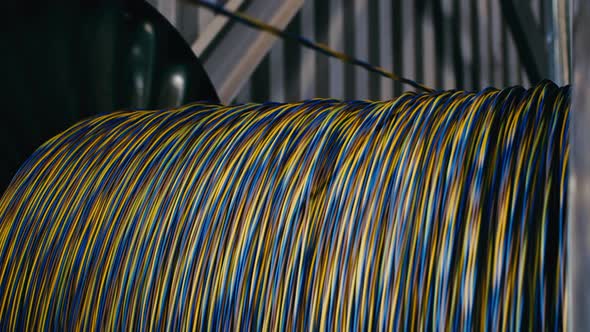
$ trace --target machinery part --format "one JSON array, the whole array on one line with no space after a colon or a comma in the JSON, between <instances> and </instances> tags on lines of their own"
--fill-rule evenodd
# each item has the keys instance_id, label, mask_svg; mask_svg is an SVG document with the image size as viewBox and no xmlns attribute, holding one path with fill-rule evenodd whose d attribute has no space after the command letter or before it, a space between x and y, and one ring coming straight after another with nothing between
<instances>
[{"instance_id":1,"label":"machinery part","mask_svg":"<svg viewBox=\"0 0 590 332\"><path fill-rule=\"evenodd\" d=\"M99 1L89 2L69 1L61 5L24 2L5 12L12 16L29 19L5 20L3 40L6 46L0 54L3 86L4 118L0 130L0 152L2 163L0 167L0 189L4 188L18 167L41 143L83 118L120 109L174 107L190 101L204 100L218 102L218 97L204 70L190 48L172 26L153 8L143 1Z\"/></svg>"}]
</instances>

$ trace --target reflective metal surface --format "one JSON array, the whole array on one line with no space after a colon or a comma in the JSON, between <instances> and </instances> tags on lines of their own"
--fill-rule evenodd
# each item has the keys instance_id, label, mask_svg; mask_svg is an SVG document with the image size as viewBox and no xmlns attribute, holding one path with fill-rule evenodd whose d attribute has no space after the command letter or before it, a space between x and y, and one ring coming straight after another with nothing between
<instances>
[{"instance_id":1,"label":"reflective metal surface","mask_svg":"<svg viewBox=\"0 0 590 332\"><path fill-rule=\"evenodd\" d=\"M545 29L548 63L548 73L547 77L559 85L571 84L571 0L545 0Z\"/></svg>"},{"instance_id":2,"label":"reflective metal surface","mask_svg":"<svg viewBox=\"0 0 590 332\"><path fill-rule=\"evenodd\" d=\"M586 0L574 1L574 17L573 46L574 50L573 75L574 100L573 109L570 120L571 160L569 191L570 217L568 227L568 251L567 276L569 331L590 331L590 147L590 24L590 3Z\"/></svg>"}]
</instances>

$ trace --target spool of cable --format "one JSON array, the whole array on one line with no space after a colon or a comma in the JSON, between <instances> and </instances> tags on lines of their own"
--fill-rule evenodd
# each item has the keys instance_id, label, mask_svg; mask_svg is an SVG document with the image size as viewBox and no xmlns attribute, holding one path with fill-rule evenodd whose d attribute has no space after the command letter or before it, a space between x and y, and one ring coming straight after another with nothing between
<instances>
[{"instance_id":1,"label":"spool of cable","mask_svg":"<svg viewBox=\"0 0 590 332\"><path fill-rule=\"evenodd\" d=\"M545 82L530 90L517 87L501 90L408 93L386 102L318 100L289 104L268 103L229 106L195 104L172 110L120 112L84 120L46 143L23 165L0 202L0 328L5 329L185 329L196 330L289 329L502 330L560 330L564 327L564 245L567 178L569 89Z\"/></svg>"}]
</instances>

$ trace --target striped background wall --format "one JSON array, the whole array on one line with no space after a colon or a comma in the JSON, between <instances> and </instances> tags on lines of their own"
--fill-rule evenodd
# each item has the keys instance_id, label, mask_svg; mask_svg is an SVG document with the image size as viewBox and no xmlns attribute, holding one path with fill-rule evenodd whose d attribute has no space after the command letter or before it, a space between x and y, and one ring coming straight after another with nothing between
<instances>
[{"instance_id":1,"label":"striped background wall","mask_svg":"<svg viewBox=\"0 0 590 332\"><path fill-rule=\"evenodd\" d=\"M519 61L511 35L502 21L499 0L314 0L306 0L304 6L288 26L288 30L327 44L336 49L392 70L398 74L423 82L432 87L448 89L478 89L488 86L503 87L516 84L528 86L529 82ZM235 102L258 101L292 101L316 97L329 97L345 99L386 99L398 95L408 88L399 84L303 48L291 42L277 41L241 91ZM149 0L152 4L174 24L191 45L214 16L209 11L197 8L180 0ZM538 17L541 12L541 1L532 1L534 14ZM279 1L275 0L255 0L260 1Z\"/></svg>"}]
</instances>

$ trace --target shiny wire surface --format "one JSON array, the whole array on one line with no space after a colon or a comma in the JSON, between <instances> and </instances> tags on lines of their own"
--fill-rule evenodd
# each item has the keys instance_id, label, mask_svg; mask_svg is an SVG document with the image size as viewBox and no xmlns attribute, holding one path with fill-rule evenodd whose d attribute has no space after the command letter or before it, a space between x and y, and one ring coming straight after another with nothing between
<instances>
[{"instance_id":1,"label":"shiny wire surface","mask_svg":"<svg viewBox=\"0 0 590 332\"><path fill-rule=\"evenodd\" d=\"M47 142L24 164L0 202L0 329L180 329L201 330L240 329L417 330L520 330L560 330L565 328L564 276L566 195L568 148L567 139L570 90L545 82L530 90L517 87L501 90L488 89L475 93L452 91L424 94L408 93L386 102L317 100L288 104L269 103L228 106L195 104L172 110L120 112L85 120Z\"/></svg>"}]
</instances>

